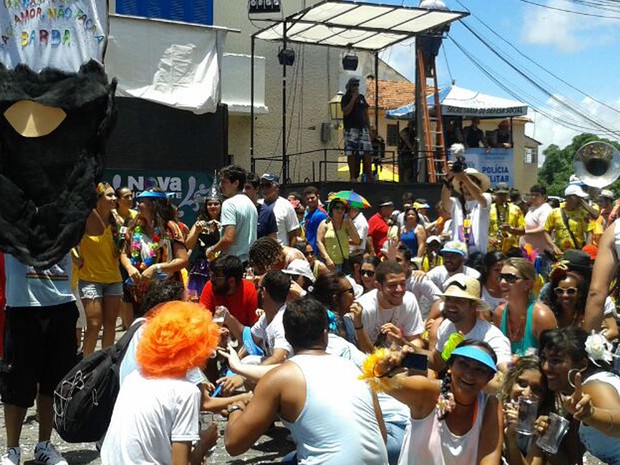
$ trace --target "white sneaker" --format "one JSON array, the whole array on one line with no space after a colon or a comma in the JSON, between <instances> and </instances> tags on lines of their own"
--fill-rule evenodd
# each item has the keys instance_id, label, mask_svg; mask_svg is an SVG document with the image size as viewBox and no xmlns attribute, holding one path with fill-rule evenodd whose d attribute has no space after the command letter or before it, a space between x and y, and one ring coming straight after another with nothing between
<instances>
[{"instance_id":1,"label":"white sneaker","mask_svg":"<svg viewBox=\"0 0 620 465\"><path fill-rule=\"evenodd\" d=\"M35 462L44 465L68 465L67 461L64 458L55 448L50 441L44 441L38 443L35 448Z\"/></svg>"},{"instance_id":2,"label":"white sneaker","mask_svg":"<svg viewBox=\"0 0 620 465\"><path fill-rule=\"evenodd\" d=\"M20 465L21 451L21 447L11 447L4 453L0 459L0 465Z\"/></svg>"}]
</instances>

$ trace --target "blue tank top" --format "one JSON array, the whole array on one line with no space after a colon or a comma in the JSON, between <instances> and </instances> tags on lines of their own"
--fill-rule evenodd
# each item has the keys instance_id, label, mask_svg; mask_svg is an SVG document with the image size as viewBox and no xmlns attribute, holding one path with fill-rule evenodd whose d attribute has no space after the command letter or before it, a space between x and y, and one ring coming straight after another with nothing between
<instances>
[{"instance_id":1,"label":"blue tank top","mask_svg":"<svg viewBox=\"0 0 620 465\"><path fill-rule=\"evenodd\" d=\"M511 341L511 353L520 357L526 355L527 351L532 348L537 349L538 347L538 341L535 337L533 331L533 309L536 302L532 301L527 309L526 324L523 337L520 341L515 342ZM507 304L502 315L500 329L505 336L509 339L508 330L507 319L509 304Z\"/></svg>"},{"instance_id":2,"label":"blue tank top","mask_svg":"<svg viewBox=\"0 0 620 465\"><path fill-rule=\"evenodd\" d=\"M418 252L418 240L415 231L417 227L408 232L404 231L401 234L400 239L401 243L408 247L413 257L417 256Z\"/></svg>"}]
</instances>

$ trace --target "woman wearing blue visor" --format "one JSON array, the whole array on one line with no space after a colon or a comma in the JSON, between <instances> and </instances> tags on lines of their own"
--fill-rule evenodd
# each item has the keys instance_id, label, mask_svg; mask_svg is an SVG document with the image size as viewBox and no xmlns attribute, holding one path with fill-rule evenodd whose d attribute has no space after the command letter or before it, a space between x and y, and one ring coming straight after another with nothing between
<instances>
[{"instance_id":1,"label":"woman wearing blue visor","mask_svg":"<svg viewBox=\"0 0 620 465\"><path fill-rule=\"evenodd\" d=\"M482 391L496 373L496 356L492 348L484 341L464 340L453 350L447 361L447 366L439 380L417 375L409 376L408 368L413 357L422 357L406 345L401 351L376 352L367 359L364 368L364 375L373 389L386 392L410 408L411 420L406 432L398 463L400 465L500 465L503 437L502 412L497 398Z\"/></svg>"}]
</instances>

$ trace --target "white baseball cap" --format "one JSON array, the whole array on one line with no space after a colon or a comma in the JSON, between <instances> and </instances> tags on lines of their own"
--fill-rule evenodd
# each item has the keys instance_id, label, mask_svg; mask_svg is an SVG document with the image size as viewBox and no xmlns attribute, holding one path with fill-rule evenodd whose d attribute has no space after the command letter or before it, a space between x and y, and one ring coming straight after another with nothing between
<instances>
[{"instance_id":1,"label":"white baseball cap","mask_svg":"<svg viewBox=\"0 0 620 465\"><path fill-rule=\"evenodd\" d=\"M581 198L586 198L588 197L588 193L583 190L579 185L575 184L569 184L566 189L563 196L567 197L571 195L575 195Z\"/></svg>"},{"instance_id":2,"label":"white baseball cap","mask_svg":"<svg viewBox=\"0 0 620 465\"><path fill-rule=\"evenodd\" d=\"M293 259L289 264L286 269L282 270L283 273L291 275L300 275L305 277L309 279L313 284L316 279L311 269L309 264L306 260L300 259Z\"/></svg>"}]
</instances>

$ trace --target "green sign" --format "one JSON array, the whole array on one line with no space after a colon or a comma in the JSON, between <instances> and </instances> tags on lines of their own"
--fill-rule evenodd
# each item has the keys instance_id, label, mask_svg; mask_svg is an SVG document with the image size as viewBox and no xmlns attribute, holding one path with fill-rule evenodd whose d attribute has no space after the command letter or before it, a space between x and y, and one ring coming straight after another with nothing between
<instances>
[{"instance_id":1,"label":"green sign","mask_svg":"<svg viewBox=\"0 0 620 465\"><path fill-rule=\"evenodd\" d=\"M103 180L110 183L115 189L119 187L127 187L135 193L143 192L146 179L154 179L162 190L169 194L172 201L179 209L179 220L191 227L204 201L204 196L208 193L213 181L213 175L205 172L187 171L169 171L118 169L105 169Z\"/></svg>"}]
</instances>

